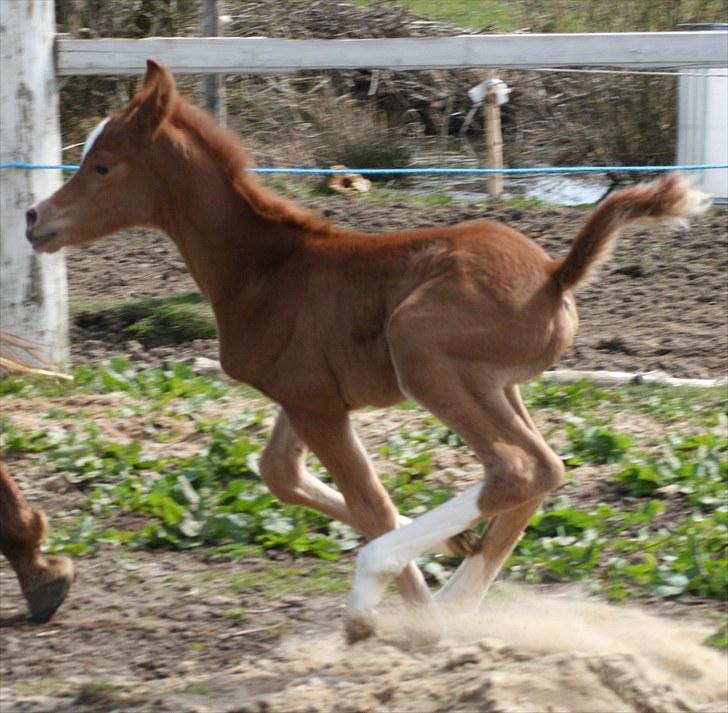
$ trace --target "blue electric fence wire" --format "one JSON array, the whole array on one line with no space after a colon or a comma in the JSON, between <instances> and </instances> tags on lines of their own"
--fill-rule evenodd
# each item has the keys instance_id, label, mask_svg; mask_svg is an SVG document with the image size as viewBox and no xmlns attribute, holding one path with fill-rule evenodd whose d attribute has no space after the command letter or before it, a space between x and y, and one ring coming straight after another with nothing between
<instances>
[{"instance_id":1,"label":"blue electric fence wire","mask_svg":"<svg viewBox=\"0 0 728 713\"><path fill-rule=\"evenodd\" d=\"M728 168L728 164L703 164L699 165L649 166L605 166L583 167L578 166L556 167L537 167L493 169L485 168L443 168L437 167L374 169L336 169L274 168L255 168L251 170L261 173L318 174L345 174L352 173L364 175L372 174L399 175L424 174L474 174L481 175L496 174L517 175L540 174L597 173L619 171L627 171L631 172L646 171L697 170L723 169Z\"/></svg>"},{"instance_id":2,"label":"blue electric fence wire","mask_svg":"<svg viewBox=\"0 0 728 713\"><path fill-rule=\"evenodd\" d=\"M353 173L364 175L378 174L382 175L445 174L467 174L486 175L493 174L516 175L543 174L599 173L610 172L645 172L688 171L726 169L728 164L699 164L644 166L582 166L503 168L499 169L483 168L447 168L443 167L383 168L317 168L273 167L251 168L250 171L259 173L278 174L328 175ZM37 164L25 162L0 162L0 169L14 168L19 169L45 169L78 170L81 166L74 164Z\"/></svg>"},{"instance_id":3,"label":"blue electric fence wire","mask_svg":"<svg viewBox=\"0 0 728 713\"><path fill-rule=\"evenodd\" d=\"M19 169L51 169L74 170L78 170L81 166L73 164L69 165L63 164L58 165L54 164L37 164L25 162L4 162L0 164L0 169L14 168Z\"/></svg>"}]
</instances>

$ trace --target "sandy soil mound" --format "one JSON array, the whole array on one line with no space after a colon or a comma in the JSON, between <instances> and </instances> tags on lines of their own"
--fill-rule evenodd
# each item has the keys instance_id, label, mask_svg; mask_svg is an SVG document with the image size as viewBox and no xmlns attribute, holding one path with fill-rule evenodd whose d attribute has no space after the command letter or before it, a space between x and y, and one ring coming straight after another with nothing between
<instances>
[{"instance_id":1,"label":"sandy soil mound","mask_svg":"<svg viewBox=\"0 0 728 713\"><path fill-rule=\"evenodd\" d=\"M535 595L522 590L501 588L499 595L490 599L478 619L453 614L446 623L447 635L443 643L429 650L407 650L402 617L390 611L385 638L346 648L337 634L322 640L308 637L287 642L282 659L271 667L260 665L256 675L272 676L286 687L260 700L273 711L388 711L419 713L442 711L496 711L544 713L622 712L716 711L725 703L726 665L722 656L699 645L707 632L651 617L642 612L590 602Z\"/></svg>"},{"instance_id":2,"label":"sandy soil mound","mask_svg":"<svg viewBox=\"0 0 728 713\"><path fill-rule=\"evenodd\" d=\"M654 617L638 610L502 586L495 589L477 619L450 612L446 621L446 636L440 644L423 648L411 646L411 627L418 625L396 607L382 613L382 632L377 638L347 647L337 626L330 634L314 629L284 639L270 657L250 659L213 678L188 678L148 685L124 701L135 710L146 709L145 702L153 700L165 710L190 711L234 711L241 713L360 713L375 711L391 713L611 713L665 713L681 711L717 712L725 709L727 672L725 656L700 645L709 631ZM214 692L214 701L206 700L194 691Z\"/></svg>"}]
</instances>

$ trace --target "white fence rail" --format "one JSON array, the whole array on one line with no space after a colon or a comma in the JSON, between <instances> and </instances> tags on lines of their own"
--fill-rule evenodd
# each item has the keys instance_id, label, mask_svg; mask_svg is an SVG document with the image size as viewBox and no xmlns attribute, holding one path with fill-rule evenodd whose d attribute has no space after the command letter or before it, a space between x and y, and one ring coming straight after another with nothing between
<instances>
[{"instance_id":1,"label":"white fence rail","mask_svg":"<svg viewBox=\"0 0 728 713\"><path fill-rule=\"evenodd\" d=\"M642 69L728 66L728 31L705 31L700 32L491 35L468 35L439 38L398 38L376 39L298 40L271 38L168 38L78 40L58 38L57 43L57 74L64 75L138 74L143 71L146 59L151 57L168 65L176 73L214 74L227 73L287 73L304 70L367 68L413 69L494 67L520 69L539 67L602 66Z\"/></svg>"}]
</instances>

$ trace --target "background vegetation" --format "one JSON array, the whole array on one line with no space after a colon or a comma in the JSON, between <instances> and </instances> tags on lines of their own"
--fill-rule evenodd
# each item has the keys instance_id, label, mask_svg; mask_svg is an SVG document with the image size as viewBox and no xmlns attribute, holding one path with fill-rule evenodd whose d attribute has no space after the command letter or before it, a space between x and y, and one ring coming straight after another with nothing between
<instances>
[{"instance_id":1,"label":"background vegetation","mask_svg":"<svg viewBox=\"0 0 728 713\"><path fill-rule=\"evenodd\" d=\"M640 31L673 31L680 23L725 22L728 8L724 0L617 0L607 3L595 0L454 0L356 0L357 4L372 6L379 4L403 6L419 14L439 19L458 26L489 31L510 32L527 29L532 32L617 32Z\"/></svg>"},{"instance_id":2,"label":"background vegetation","mask_svg":"<svg viewBox=\"0 0 728 713\"><path fill-rule=\"evenodd\" d=\"M228 122L246 137L260 163L293 161L300 165L342 164L369 167L390 160L397 166L417 156L421 136L468 136L481 141L480 119L472 114L466 88L481 79L483 72L414 72L368 71L300 73L294 77L226 77ZM355 5L326 0L284 0L274 3L229 0L221 3L221 12L229 16L222 33L233 36L340 37L439 35L462 31L507 32L568 32L673 30L681 23L727 21L728 5L724 0L616 0L610 3L593 0L450 0L441 3L430 0L356 0ZM513 166L537 161L548 163L664 164L674 159L676 132L676 81L671 77L552 74L513 72L501 71L514 90L503 116L506 161ZM198 1L181 0L56 0L59 29L82 36L105 37L185 36L198 34ZM136 78L88 77L63 81L61 96L61 114L65 143L78 143L99 118L125 103L136 88ZM198 90L196 77L181 80L187 94ZM460 144L465 156L473 156L472 149ZM423 25L421 19L436 20Z\"/></svg>"}]
</instances>

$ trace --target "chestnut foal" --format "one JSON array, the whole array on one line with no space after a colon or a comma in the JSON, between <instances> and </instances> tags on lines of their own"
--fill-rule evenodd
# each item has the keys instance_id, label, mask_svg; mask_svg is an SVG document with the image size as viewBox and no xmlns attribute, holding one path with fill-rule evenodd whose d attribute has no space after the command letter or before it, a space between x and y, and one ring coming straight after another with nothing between
<instances>
[{"instance_id":1,"label":"chestnut foal","mask_svg":"<svg viewBox=\"0 0 728 713\"><path fill-rule=\"evenodd\" d=\"M476 607L542 499L563 481L563 465L537 431L520 398L517 384L536 376L559 359L575 337L578 321L571 289L584 282L599 261L606 259L621 226L637 219L683 219L707 207L705 197L674 176L614 193L587 218L565 259L555 261L526 236L502 224L485 221L385 234L372 234L341 229L261 187L249 171L249 158L233 135L215 126L211 118L179 97L169 70L149 60L143 86L129 105L105 121L89 136L79 172L62 188L27 212L27 236L37 251L51 252L132 226L155 226L170 235L216 315L222 368L233 378L251 384L282 406L260 464L262 478L282 501L313 507L358 529L370 542L360 553L347 614L347 629L352 639L372 633L375 609L389 580L395 579L404 598L413 605L432 606L429 591L413 559L424 552L451 551L469 555L438 596L440 601ZM468 442L484 465L484 481L410 523L399 516L352 427L349 413L360 406L391 406L406 397L413 398ZM304 468L307 447L315 453L333 477L338 492L318 480ZM491 520L477 544L462 532L483 519Z\"/></svg>"}]
</instances>

